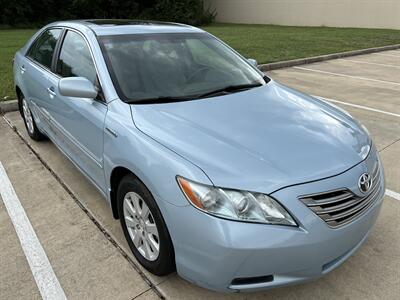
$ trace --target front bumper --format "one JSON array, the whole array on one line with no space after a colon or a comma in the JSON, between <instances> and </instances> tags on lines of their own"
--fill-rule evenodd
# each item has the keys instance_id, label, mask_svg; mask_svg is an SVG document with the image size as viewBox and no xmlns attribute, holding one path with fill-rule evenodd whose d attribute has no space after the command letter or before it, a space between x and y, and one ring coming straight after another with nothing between
<instances>
[{"instance_id":1,"label":"front bumper","mask_svg":"<svg viewBox=\"0 0 400 300\"><path fill-rule=\"evenodd\" d=\"M334 269L349 257L361 245L368 235L378 216L385 190L384 184L383 169L380 170L381 181L380 190L373 205L360 216L350 223L334 229L330 227L297 198L300 195L322 192L344 187L359 195L358 178L370 168L371 162L378 157L374 153L363 162L344 173L331 178L285 188L271 195L285 206L301 225L296 227L256 224L226 220L203 213L191 206L177 207L163 201L163 212L174 244L177 270L178 274L189 281L208 289L227 292L251 291L312 280ZM260 280L233 280L259 277Z\"/></svg>"}]
</instances>

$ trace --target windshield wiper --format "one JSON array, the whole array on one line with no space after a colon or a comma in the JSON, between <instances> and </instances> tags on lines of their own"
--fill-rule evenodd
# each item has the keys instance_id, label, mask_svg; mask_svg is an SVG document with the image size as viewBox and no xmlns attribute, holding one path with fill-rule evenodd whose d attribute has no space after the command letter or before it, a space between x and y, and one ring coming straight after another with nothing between
<instances>
[{"instance_id":1,"label":"windshield wiper","mask_svg":"<svg viewBox=\"0 0 400 300\"><path fill-rule=\"evenodd\" d=\"M196 96L166 96L160 97L162 96L158 97L154 97L139 99L134 99L126 101L126 103L131 104L159 104L173 102L185 101L192 100L196 98Z\"/></svg>"},{"instance_id":2,"label":"windshield wiper","mask_svg":"<svg viewBox=\"0 0 400 300\"><path fill-rule=\"evenodd\" d=\"M256 87L262 86L262 83L255 83L251 84L233 85L228 86L201 94L185 96L168 96L152 97L140 99L134 99L126 101L127 103L132 104L158 104L174 102L194 100L204 98L231 93L237 92L250 89Z\"/></svg>"},{"instance_id":3,"label":"windshield wiper","mask_svg":"<svg viewBox=\"0 0 400 300\"><path fill-rule=\"evenodd\" d=\"M246 90L257 87L262 86L262 84L260 83L254 83L252 84L232 85L228 86L198 95L197 95L196 99L209 97L214 96L222 95L241 91Z\"/></svg>"}]
</instances>

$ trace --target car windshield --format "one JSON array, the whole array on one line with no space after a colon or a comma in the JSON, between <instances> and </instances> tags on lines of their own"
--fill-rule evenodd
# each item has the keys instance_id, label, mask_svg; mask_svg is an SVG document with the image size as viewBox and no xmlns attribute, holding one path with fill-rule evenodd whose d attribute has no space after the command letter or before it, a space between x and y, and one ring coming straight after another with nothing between
<instances>
[{"instance_id":1,"label":"car windshield","mask_svg":"<svg viewBox=\"0 0 400 300\"><path fill-rule=\"evenodd\" d=\"M166 102L204 98L243 90L262 85L266 83L263 76L247 62L228 47L207 33L164 33L162 34L145 34L123 35L99 36L99 42L114 84L121 99L130 103Z\"/></svg>"}]
</instances>

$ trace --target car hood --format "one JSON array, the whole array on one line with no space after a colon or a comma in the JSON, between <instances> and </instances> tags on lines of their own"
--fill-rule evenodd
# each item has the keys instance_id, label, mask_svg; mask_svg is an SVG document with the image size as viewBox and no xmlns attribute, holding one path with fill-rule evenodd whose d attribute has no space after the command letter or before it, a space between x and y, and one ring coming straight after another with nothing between
<instances>
[{"instance_id":1,"label":"car hood","mask_svg":"<svg viewBox=\"0 0 400 300\"><path fill-rule=\"evenodd\" d=\"M286 186L321 179L339 174L362 161L363 152L368 151L370 142L367 134L352 117L320 100L299 93L271 80L267 85L242 92L207 99L161 104L131 105L133 120L138 129L201 168L216 186L270 193Z\"/></svg>"}]
</instances>

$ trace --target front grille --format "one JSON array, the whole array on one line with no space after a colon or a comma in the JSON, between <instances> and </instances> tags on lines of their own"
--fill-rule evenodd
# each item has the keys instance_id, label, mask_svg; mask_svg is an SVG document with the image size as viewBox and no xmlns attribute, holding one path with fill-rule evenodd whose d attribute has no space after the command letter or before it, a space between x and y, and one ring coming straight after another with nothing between
<instances>
[{"instance_id":1,"label":"front grille","mask_svg":"<svg viewBox=\"0 0 400 300\"><path fill-rule=\"evenodd\" d=\"M335 228L348 223L362 215L370 207L375 203L381 190L381 180L379 162L376 160L372 174L372 186L368 195L360 197L356 195L348 189L341 189L315 194L300 196L299 199L331 227Z\"/></svg>"}]
</instances>

